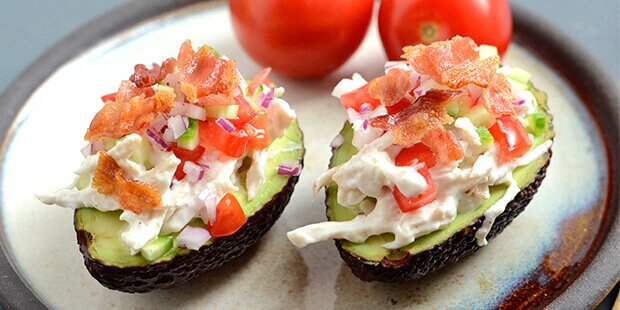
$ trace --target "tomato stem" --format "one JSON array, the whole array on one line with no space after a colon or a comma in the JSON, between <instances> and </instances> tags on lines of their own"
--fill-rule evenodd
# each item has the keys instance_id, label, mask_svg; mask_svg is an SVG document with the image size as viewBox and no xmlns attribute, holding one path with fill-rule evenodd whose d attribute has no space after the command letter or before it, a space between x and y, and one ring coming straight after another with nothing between
<instances>
[{"instance_id":1,"label":"tomato stem","mask_svg":"<svg viewBox=\"0 0 620 310\"><path fill-rule=\"evenodd\" d=\"M439 39L439 35L438 26L436 23L429 22L425 22L420 25L419 31L420 35L420 41L423 43L430 43L435 41Z\"/></svg>"}]
</instances>

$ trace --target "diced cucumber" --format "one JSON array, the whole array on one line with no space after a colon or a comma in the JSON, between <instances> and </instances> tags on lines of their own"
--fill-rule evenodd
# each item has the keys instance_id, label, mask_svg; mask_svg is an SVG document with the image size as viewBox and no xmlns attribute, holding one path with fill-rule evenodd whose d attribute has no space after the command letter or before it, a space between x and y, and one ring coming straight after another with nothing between
<instances>
[{"instance_id":1,"label":"diced cucumber","mask_svg":"<svg viewBox=\"0 0 620 310\"><path fill-rule=\"evenodd\" d=\"M174 94L175 92L174 88L161 84L158 84L157 89L159 91L161 91Z\"/></svg>"},{"instance_id":2,"label":"diced cucumber","mask_svg":"<svg viewBox=\"0 0 620 310\"><path fill-rule=\"evenodd\" d=\"M476 127L486 127L486 128L490 127L495 123L495 119L489 112L484 105L480 104L476 104L463 113L462 114L463 117L467 117Z\"/></svg>"},{"instance_id":3,"label":"diced cucumber","mask_svg":"<svg viewBox=\"0 0 620 310\"><path fill-rule=\"evenodd\" d=\"M149 261L153 261L161 257L170 250L173 246L174 240L172 236L159 236L155 239L150 241L141 249L140 253L145 259Z\"/></svg>"},{"instance_id":4,"label":"diced cucumber","mask_svg":"<svg viewBox=\"0 0 620 310\"><path fill-rule=\"evenodd\" d=\"M453 101L446 104L446 110L449 116L450 115L452 117L458 117L460 112L460 107L458 103L459 102Z\"/></svg>"},{"instance_id":5,"label":"diced cucumber","mask_svg":"<svg viewBox=\"0 0 620 310\"><path fill-rule=\"evenodd\" d=\"M528 84L524 84L517 81L516 80L508 79L508 80L511 85L512 90L523 90L527 91L529 90L529 86Z\"/></svg>"},{"instance_id":6,"label":"diced cucumber","mask_svg":"<svg viewBox=\"0 0 620 310\"><path fill-rule=\"evenodd\" d=\"M528 133L535 135L533 136L538 136L545 132L547 125L547 120L544 114L540 111L536 111L526 116L525 121L525 127Z\"/></svg>"},{"instance_id":7,"label":"diced cucumber","mask_svg":"<svg viewBox=\"0 0 620 310\"><path fill-rule=\"evenodd\" d=\"M497 47L490 45L486 45L482 44L479 48L479 59L485 59L493 56L497 56L498 54L498 52Z\"/></svg>"},{"instance_id":8,"label":"diced cucumber","mask_svg":"<svg viewBox=\"0 0 620 310\"><path fill-rule=\"evenodd\" d=\"M446 104L446 110L449 115L456 118L466 111L469 110L473 103L470 97L468 96L461 96L452 100Z\"/></svg>"},{"instance_id":9,"label":"diced cucumber","mask_svg":"<svg viewBox=\"0 0 620 310\"><path fill-rule=\"evenodd\" d=\"M508 72L507 77L512 80L526 85L528 84L530 80L532 75L528 72L518 67L514 68Z\"/></svg>"},{"instance_id":10,"label":"diced cucumber","mask_svg":"<svg viewBox=\"0 0 620 310\"><path fill-rule=\"evenodd\" d=\"M198 121L194 119L190 118L187 130L178 138L177 143L179 147L184 148L190 150L194 150L198 146L199 142L198 125Z\"/></svg>"},{"instance_id":11,"label":"diced cucumber","mask_svg":"<svg viewBox=\"0 0 620 310\"><path fill-rule=\"evenodd\" d=\"M90 174L86 173L79 175L75 185L78 190L81 190L89 186L90 182Z\"/></svg>"},{"instance_id":12,"label":"diced cucumber","mask_svg":"<svg viewBox=\"0 0 620 310\"><path fill-rule=\"evenodd\" d=\"M218 118L233 119L237 117L238 113L239 105L211 105L205 107L207 117Z\"/></svg>"},{"instance_id":13,"label":"diced cucumber","mask_svg":"<svg viewBox=\"0 0 620 310\"><path fill-rule=\"evenodd\" d=\"M487 148L491 146L494 142L494 138L486 127L478 127L477 126L476 131L480 139L480 141L483 147Z\"/></svg>"}]
</instances>

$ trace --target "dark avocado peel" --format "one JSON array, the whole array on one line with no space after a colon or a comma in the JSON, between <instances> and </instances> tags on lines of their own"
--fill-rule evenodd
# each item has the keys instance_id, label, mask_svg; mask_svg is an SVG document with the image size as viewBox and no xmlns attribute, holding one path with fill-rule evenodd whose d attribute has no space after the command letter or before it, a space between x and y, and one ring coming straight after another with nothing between
<instances>
[{"instance_id":1,"label":"dark avocado peel","mask_svg":"<svg viewBox=\"0 0 620 310\"><path fill-rule=\"evenodd\" d=\"M132 293L143 293L158 289L177 286L197 277L206 271L214 269L239 256L258 241L271 227L280 216L292 195L298 176L283 176L277 174L277 165L285 160L299 160L303 165L303 134L295 121L286 131L283 137L275 140L269 147L265 181L255 198L249 201L244 189L234 193L247 217L247 222L235 233L229 236L211 239L197 251L177 247L175 243L165 254L153 261L149 261L139 254L131 255L128 248L121 243L120 234L126 223L119 219L120 211L110 212L102 212L92 208L81 208L76 210L74 216L74 224L80 249L84 257L84 262L91 275L107 288ZM190 225L200 225L202 221L196 220Z\"/></svg>"},{"instance_id":2,"label":"dark avocado peel","mask_svg":"<svg viewBox=\"0 0 620 310\"><path fill-rule=\"evenodd\" d=\"M442 229L416 239L413 243L395 250L386 249L381 245L394 239L392 234L372 236L362 243L355 243L340 239L335 242L342 258L350 267L355 275L362 280L392 282L416 279L456 261L480 248L477 244L475 234L482 224L485 211L504 195L507 187L502 185L490 187L491 197L473 210L457 216L454 221ZM526 166L519 167L513 171L513 176L521 190L513 200L508 203L504 212L497 217L487 237L488 241L501 232L516 216L522 212L533 197L545 176L551 155L550 151ZM330 221L347 221L352 219L359 213L356 207L344 207L337 203L337 185L331 185L326 187L326 215ZM353 132L350 124L346 122L340 133L344 138L344 143L333 151L329 167L331 168L347 162L358 151L351 143ZM544 142L553 138L555 134L551 123L552 117L548 112L546 94L536 89L530 82L530 88L547 120L546 131L534 138L532 147L536 147Z\"/></svg>"}]
</instances>

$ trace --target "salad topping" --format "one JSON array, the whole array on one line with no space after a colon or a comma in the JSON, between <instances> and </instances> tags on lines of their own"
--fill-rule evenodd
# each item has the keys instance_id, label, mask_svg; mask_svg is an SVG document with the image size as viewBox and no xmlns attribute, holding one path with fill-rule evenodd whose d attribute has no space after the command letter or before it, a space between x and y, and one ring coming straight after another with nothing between
<instances>
[{"instance_id":1,"label":"salad topping","mask_svg":"<svg viewBox=\"0 0 620 310\"><path fill-rule=\"evenodd\" d=\"M385 65L386 75L367 82L357 74L340 82L332 93L341 99L354 135L349 142L358 150L349 160L329 170L315 181L315 191L326 185L337 185L337 204L359 211L351 221L312 224L289 232L288 237L295 245L300 246L332 238L348 240L357 243L363 242L370 236L388 233L394 236L394 240L383 244L386 249L397 249L412 243L417 238L443 228L454 220L458 214L473 210L490 197L490 188L496 186L508 188L501 199L486 210L484 223L476 235L479 245L486 245L486 236L495 219L520 190L511 174L517 167L526 165L547 153L551 145L551 140L538 139L536 145L532 140L543 134L545 129L527 131L524 120L535 123L538 116L540 128L546 128L547 118L538 110L537 103L528 86L529 76L519 81L509 79L513 70L508 67L499 68L499 57L487 47L479 47L469 38L454 37L452 40L404 48L403 62L389 62ZM523 69L516 69L518 76L523 77Z\"/></svg>"},{"instance_id":2,"label":"salad topping","mask_svg":"<svg viewBox=\"0 0 620 310\"><path fill-rule=\"evenodd\" d=\"M140 251L149 260L157 259L151 250L156 242L168 244L168 239L162 237L179 235L176 245L195 249L213 237L222 237L235 233L248 219L233 192L245 191L249 200L255 197L264 183L268 148L272 141L281 137L295 119L295 114L281 97L284 89L275 87L268 77L269 69L264 70L248 85L237 70L234 62L206 45L194 51L188 39L181 47L177 58L169 58L161 64L153 64L150 68L141 64L135 66L133 74L121 84L117 92L102 97L103 107L94 117L84 138L90 142L82 151L86 157L73 184L52 194L38 195L42 202L72 208L92 207L102 211L123 210L119 218L129 224L120 237L134 255ZM299 174L298 163L281 163L291 168L279 174L287 176ZM202 225L196 225L194 219L202 219Z\"/></svg>"}]
</instances>

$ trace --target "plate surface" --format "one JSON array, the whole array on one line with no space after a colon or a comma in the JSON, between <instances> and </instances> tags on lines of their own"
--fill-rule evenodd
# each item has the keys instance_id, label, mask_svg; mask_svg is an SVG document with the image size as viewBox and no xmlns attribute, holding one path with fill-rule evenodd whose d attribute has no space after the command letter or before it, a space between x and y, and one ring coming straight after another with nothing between
<instances>
[{"instance_id":1,"label":"plate surface","mask_svg":"<svg viewBox=\"0 0 620 310\"><path fill-rule=\"evenodd\" d=\"M288 242L284 233L299 226L324 220L323 193L313 198L310 190L312 181L326 169L330 154L329 143L346 119L338 101L328 95L338 80L357 71L369 79L382 73L384 59L375 24L371 28L361 48L342 68L323 79L310 81L290 80L274 74L273 80L286 88L285 98L296 111L306 138L306 165L291 201L281 218L258 246L243 257L178 288L140 295L133 295L107 290L89 276L75 242L71 210L46 206L35 199L34 194L52 191L70 182L81 160L82 136L92 117L100 107L99 95L114 91L121 80L128 77L134 64L156 62L176 54L182 41L190 37L195 45L209 44L236 61L241 72L248 77L261 70L241 49L233 34L229 14L223 2L213 1L172 9L174 1L157 1L148 13L170 11L161 15L149 15L137 4L130 5L122 17L122 28L100 30L101 41L85 41L86 34L76 35L67 41L71 57L64 59L43 59L41 71L26 73L25 85L14 84L19 98L9 98L8 92L2 95L12 109L22 107L17 115L10 111L0 121L7 131L0 174L2 246L6 256L21 278L43 304L52 308L150 309L163 308L281 308L298 304L308 308L356 308L365 307L484 308L515 305L543 306L563 292L595 258L584 274L552 306L590 306L617 280L620 273L618 244L617 121L614 115L618 89L600 84L600 76L587 80L587 85L572 84L571 72L587 76L598 68L588 67L589 62L575 62L558 50L562 46L557 36L539 31L541 24L522 11L515 11L515 36L518 44L511 47L504 61L507 65L521 67L533 73L533 83L547 92L557 134L553 148L554 156L540 191L526 210L504 233L474 255L427 278L408 284L365 283L358 280L340 259L332 242L326 242L298 250ZM16 284L3 283L0 289L3 303L30 308L38 303L30 293ZM0 270L1 276L16 277L3 261ZM601 90L607 93L595 95L587 92ZM54 62L63 65L54 69L48 65ZM604 137L615 135L615 142Z\"/></svg>"}]
</instances>

